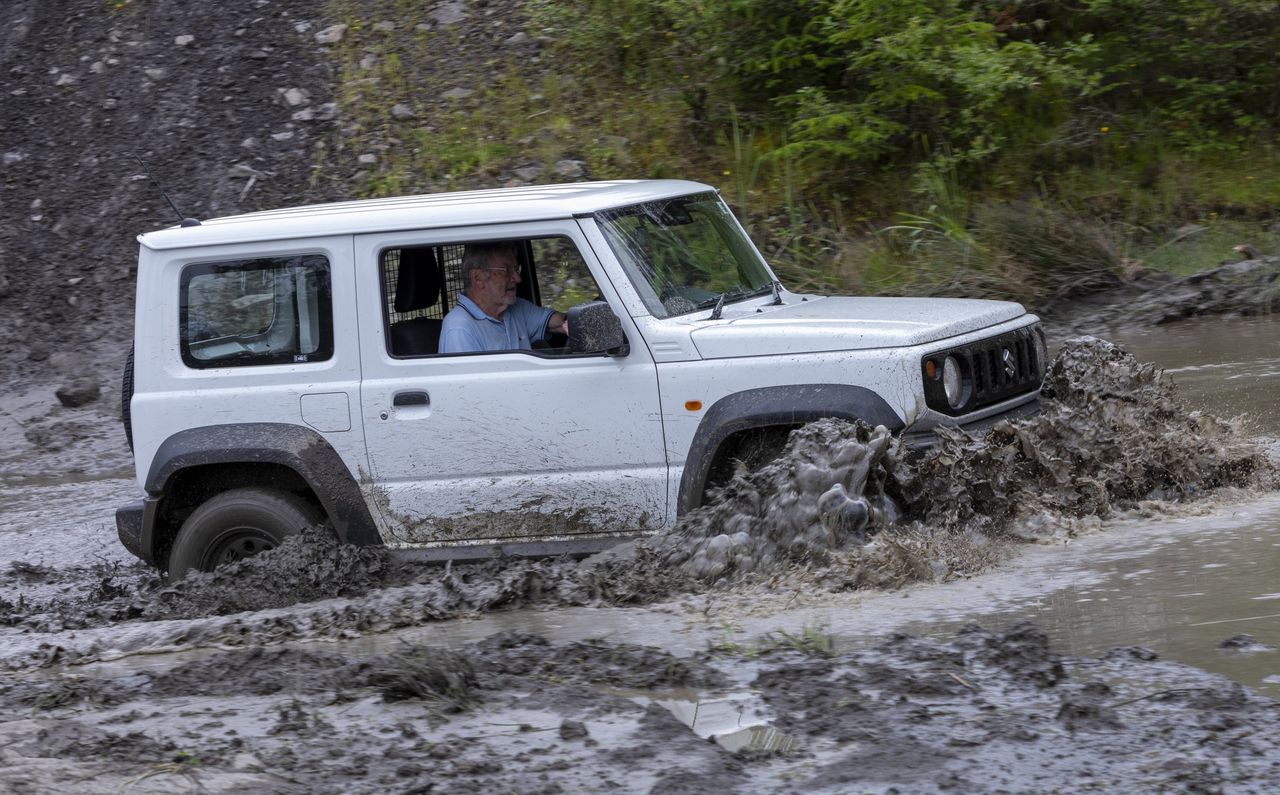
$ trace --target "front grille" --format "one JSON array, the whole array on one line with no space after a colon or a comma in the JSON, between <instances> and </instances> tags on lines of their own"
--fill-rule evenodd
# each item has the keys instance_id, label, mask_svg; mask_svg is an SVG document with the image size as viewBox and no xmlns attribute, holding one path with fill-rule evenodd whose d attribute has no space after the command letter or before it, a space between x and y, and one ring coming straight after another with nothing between
<instances>
[{"instance_id":1,"label":"front grille","mask_svg":"<svg viewBox=\"0 0 1280 795\"><path fill-rule=\"evenodd\" d=\"M953 416L969 413L1027 392L1038 390L1042 381L1046 363L1040 360L1036 337L1040 332L1037 324L963 346L937 352L923 358L921 364L927 405L936 411ZM954 356L959 363L963 385L963 400L958 407L952 408L946 398L942 377L943 363L948 356Z\"/></svg>"}]
</instances>

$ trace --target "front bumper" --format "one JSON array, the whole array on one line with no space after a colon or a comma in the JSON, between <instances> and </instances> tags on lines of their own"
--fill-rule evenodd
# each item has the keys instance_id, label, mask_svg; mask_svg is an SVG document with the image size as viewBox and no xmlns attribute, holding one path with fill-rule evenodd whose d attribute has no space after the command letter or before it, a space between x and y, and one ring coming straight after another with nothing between
<instances>
[{"instance_id":1,"label":"front bumper","mask_svg":"<svg viewBox=\"0 0 1280 795\"><path fill-rule=\"evenodd\" d=\"M1003 412L985 417L979 420L957 426L968 432L975 433L986 431L1001 421L1018 419L1038 414L1041 410L1040 398L1037 396L1030 401L1018 405ZM905 431L902 438L910 451L921 451L936 446L939 440L933 428L922 431Z\"/></svg>"},{"instance_id":2,"label":"front bumper","mask_svg":"<svg viewBox=\"0 0 1280 795\"><path fill-rule=\"evenodd\" d=\"M136 500L118 508L116 514L116 523L118 536L123 546L131 553L146 563L155 565L152 540L159 503L158 498L148 497L141 500Z\"/></svg>"}]
</instances>

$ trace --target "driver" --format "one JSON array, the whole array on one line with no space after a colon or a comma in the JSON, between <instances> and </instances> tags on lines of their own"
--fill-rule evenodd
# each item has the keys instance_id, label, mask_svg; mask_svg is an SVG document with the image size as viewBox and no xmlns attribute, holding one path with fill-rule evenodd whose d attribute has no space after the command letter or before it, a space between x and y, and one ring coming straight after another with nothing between
<instances>
[{"instance_id":1,"label":"driver","mask_svg":"<svg viewBox=\"0 0 1280 795\"><path fill-rule=\"evenodd\" d=\"M547 307L540 307L515 294L522 277L515 243L508 241L467 244L462 263L465 290L457 297L457 303L443 320L440 343L440 353L455 353L531 349L533 342L544 340L552 333L568 334L568 322L564 314Z\"/></svg>"}]
</instances>

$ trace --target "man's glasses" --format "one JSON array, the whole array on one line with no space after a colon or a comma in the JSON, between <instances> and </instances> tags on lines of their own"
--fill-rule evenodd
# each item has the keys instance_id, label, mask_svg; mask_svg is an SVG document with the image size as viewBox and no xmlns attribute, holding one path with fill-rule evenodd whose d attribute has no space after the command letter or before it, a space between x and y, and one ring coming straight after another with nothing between
<instances>
[{"instance_id":1,"label":"man's glasses","mask_svg":"<svg viewBox=\"0 0 1280 795\"><path fill-rule=\"evenodd\" d=\"M508 278L518 274L522 274L523 269L520 265L514 268L480 268L477 270L500 272L505 273Z\"/></svg>"}]
</instances>

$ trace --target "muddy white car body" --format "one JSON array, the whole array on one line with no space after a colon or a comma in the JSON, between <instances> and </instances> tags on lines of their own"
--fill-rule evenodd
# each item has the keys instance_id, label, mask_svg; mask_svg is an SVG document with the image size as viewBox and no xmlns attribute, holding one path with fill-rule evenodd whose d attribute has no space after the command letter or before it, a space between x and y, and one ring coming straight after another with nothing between
<instances>
[{"instance_id":1,"label":"muddy white car body","mask_svg":"<svg viewBox=\"0 0 1280 795\"><path fill-rule=\"evenodd\" d=\"M825 416L864 419L926 444L937 424L978 425L1034 411L1045 358L1038 320L1013 302L800 295L783 289L712 187L664 179L544 186L319 205L218 219L141 235L133 367L126 374L126 421L145 498L117 511L119 538L135 555L162 568L204 568L272 546L302 523L326 519L347 542L393 546L425 558L586 550L671 526L740 460L759 461L800 424ZM543 349L440 355L436 347L440 320L461 289L460 253L469 242L514 241L520 252L520 294L537 305L572 299L570 337Z\"/></svg>"}]
</instances>

